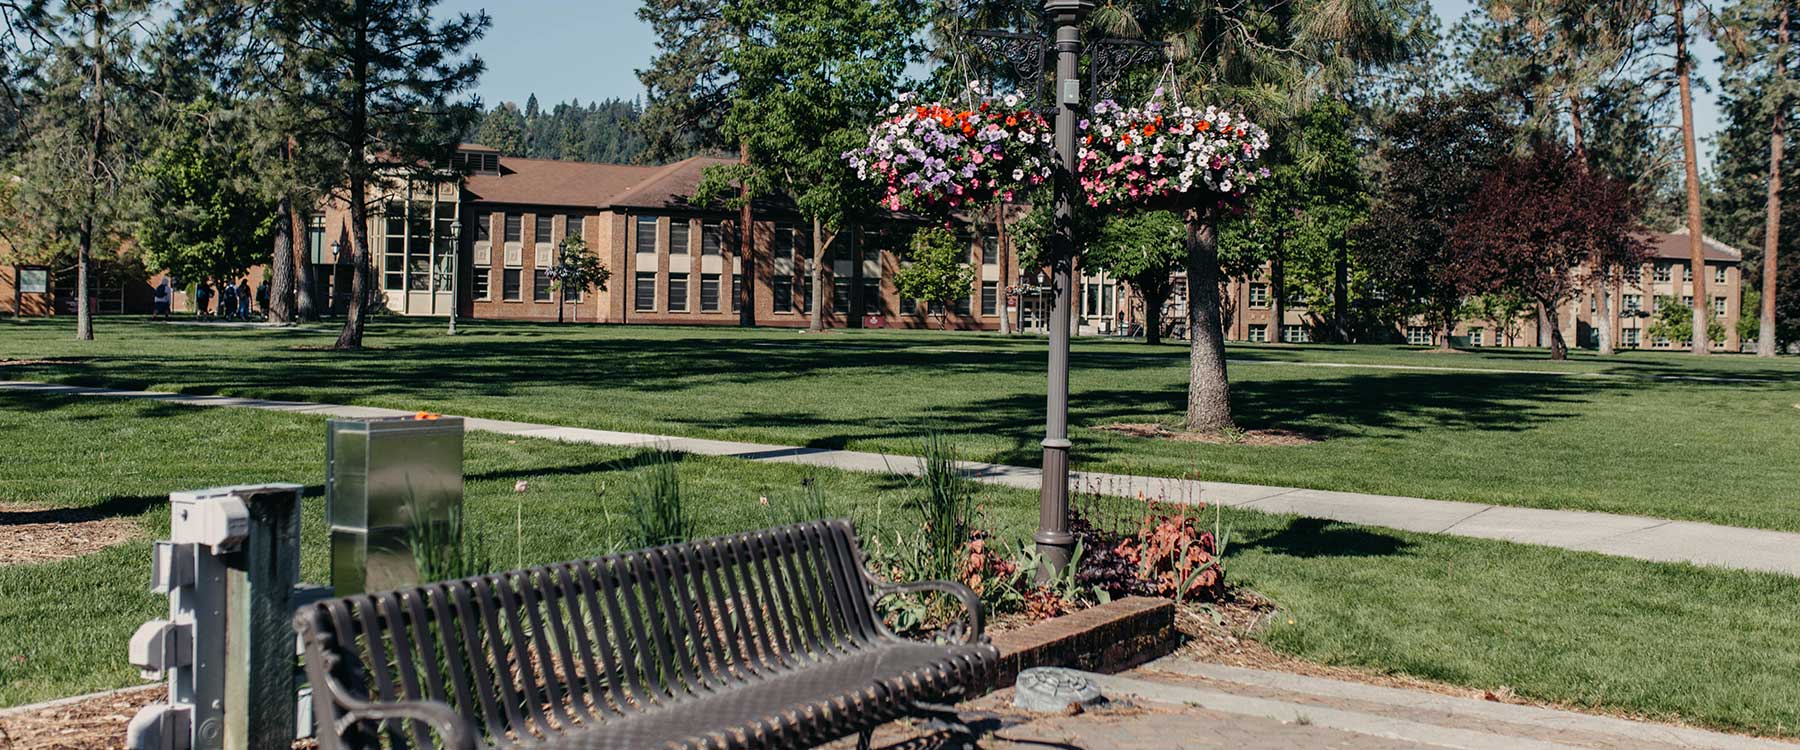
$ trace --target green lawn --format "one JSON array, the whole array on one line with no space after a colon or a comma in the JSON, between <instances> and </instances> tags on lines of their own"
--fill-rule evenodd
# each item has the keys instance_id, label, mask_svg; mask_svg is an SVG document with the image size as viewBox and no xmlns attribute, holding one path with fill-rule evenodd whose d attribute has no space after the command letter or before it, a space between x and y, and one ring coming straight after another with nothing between
<instances>
[{"instance_id":1,"label":"green lawn","mask_svg":"<svg viewBox=\"0 0 1800 750\"><path fill-rule=\"evenodd\" d=\"M1539 350L1445 354L1402 347L1234 346L1230 350L1237 413L1243 427L1293 429L1322 439L1306 446L1201 445L1125 437L1091 428L1113 422L1178 421L1185 399L1186 348L1088 338L1073 346L1072 419L1077 467L1253 483L1633 514L1800 531L1800 360L1642 353L1550 363ZM849 331L820 336L784 330L471 324L463 337L444 337L438 323L387 320L372 325L368 351L326 352L333 330L264 331L101 320L97 342L76 343L66 322L0 323L0 357L58 361L0 368L1 377L375 405L588 427L838 448L905 450L922 428L936 425L963 431L972 458L1032 465L1039 460L1045 352L1041 339L964 333ZM1483 370L1380 369L1332 364Z\"/></svg>"},{"instance_id":2,"label":"green lawn","mask_svg":"<svg viewBox=\"0 0 1800 750\"><path fill-rule=\"evenodd\" d=\"M1264 639L1276 649L1317 661L1402 673L1480 688L1510 687L1526 697L1599 707L1735 730L1800 735L1800 652L1800 579L1643 562L1522 545L1404 533L1242 511L1224 517L1235 530L1228 560L1231 577L1276 599L1285 611ZM13 441L0 468L0 502L51 505L64 521L112 515L138 520L142 538L102 552L56 563L0 567L0 707L133 683L137 675L123 662L125 642L137 624L166 611L166 599L146 593L149 541L167 532L166 495L170 490L246 482L293 481L308 486L303 569L310 581L325 575L321 492L323 420L312 416L109 400L0 393L0 429L31 439ZM606 549L618 539L600 511L596 488L617 486L641 453L473 432L464 449L469 517L498 565L576 558ZM805 467L690 456L682 477L706 534L769 524L757 496L797 496ZM836 511L856 517L863 532L911 527L900 505L912 490L901 479L815 471ZM1034 494L988 487L979 498L996 529L1005 537L1022 538L1036 522ZM0 523L45 518L0 507ZM514 524L523 515L522 550ZM519 479L529 482L524 494L512 492Z\"/></svg>"}]
</instances>

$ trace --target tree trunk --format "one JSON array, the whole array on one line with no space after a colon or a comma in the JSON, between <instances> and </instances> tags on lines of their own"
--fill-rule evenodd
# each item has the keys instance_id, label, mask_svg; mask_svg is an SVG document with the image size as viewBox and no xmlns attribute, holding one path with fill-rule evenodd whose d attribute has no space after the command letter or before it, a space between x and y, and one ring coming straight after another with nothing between
<instances>
[{"instance_id":1,"label":"tree trunk","mask_svg":"<svg viewBox=\"0 0 1800 750\"><path fill-rule=\"evenodd\" d=\"M1347 320L1348 268L1347 248L1341 240L1337 243L1334 273L1333 308L1333 323L1336 343L1350 343L1350 337Z\"/></svg>"},{"instance_id":2,"label":"tree trunk","mask_svg":"<svg viewBox=\"0 0 1800 750\"><path fill-rule=\"evenodd\" d=\"M1271 264L1271 301L1270 299L1272 340L1279 344L1285 342L1285 265L1284 250L1278 238Z\"/></svg>"},{"instance_id":3,"label":"tree trunk","mask_svg":"<svg viewBox=\"0 0 1800 750\"><path fill-rule=\"evenodd\" d=\"M368 58L366 33L367 9L363 0L356 0L354 8L354 59L352 75L355 91L348 124L347 155L352 166L349 181L350 234L353 271L351 295L344 326L336 343L338 349L357 349L361 346L372 279L367 239L366 179L363 175L367 141L367 74Z\"/></svg>"},{"instance_id":4,"label":"tree trunk","mask_svg":"<svg viewBox=\"0 0 1800 750\"><path fill-rule=\"evenodd\" d=\"M1187 430L1213 433L1233 428L1219 299L1217 236L1211 215L1199 209L1190 209L1187 214L1187 271L1190 350L1190 380L1186 418Z\"/></svg>"},{"instance_id":5,"label":"tree trunk","mask_svg":"<svg viewBox=\"0 0 1800 750\"><path fill-rule=\"evenodd\" d=\"M1692 102L1690 62L1688 56L1684 0L1674 0L1673 8L1676 54L1676 70L1678 81L1686 188L1686 212L1693 276L1693 333L1691 353L1702 356L1710 353L1709 322L1709 301L1706 295L1705 267L1696 138Z\"/></svg>"},{"instance_id":6,"label":"tree trunk","mask_svg":"<svg viewBox=\"0 0 1800 750\"><path fill-rule=\"evenodd\" d=\"M278 203L270 265L271 277L263 282L269 286L268 306L266 311L270 324L285 325L293 323L293 306L291 302L294 282L294 239L293 204L291 198L284 196Z\"/></svg>"},{"instance_id":7,"label":"tree trunk","mask_svg":"<svg viewBox=\"0 0 1800 750\"><path fill-rule=\"evenodd\" d=\"M739 295L739 324L743 327L756 327L755 290L757 284L756 269L756 253L750 191L747 180L741 188L740 197L742 204L740 208L738 257L742 279ZM740 143L739 165L749 165L747 143Z\"/></svg>"},{"instance_id":8,"label":"tree trunk","mask_svg":"<svg viewBox=\"0 0 1800 750\"><path fill-rule=\"evenodd\" d=\"M1588 167L1588 155L1585 147L1584 128L1581 112L1581 104L1573 88L1565 89L1565 97L1568 103L1572 145L1578 168L1585 173Z\"/></svg>"},{"instance_id":9,"label":"tree trunk","mask_svg":"<svg viewBox=\"0 0 1800 750\"><path fill-rule=\"evenodd\" d=\"M1599 355L1610 356L1616 353L1615 341L1612 330L1612 304L1611 297L1613 276L1610 267L1601 269L1596 281L1597 302L1593 325Z\"/></svg>"},{"instance_id":10,"label":"tree trunk","mask_svg":"<svg viewBox=\"0 0 1800 750\"><path fill-rule=\"evenodd\" d=\"M1012 334L1010 318L1006 313L1008 255L1006 228L1007 207L1003 201L998 207L995 214L997 257L997 264L999 279L996 285L997 309L1000 319L999 333L1004 336Z\"/></svg>"},{"instance_id":11,"label":"tree trunk","mask_svg":"<svg viewBox=\"0 0 1800 750\"><path fill-rule=\"evenodd\" d=\"M1781 171L1784 152L1785 117L1786 98L1784 94L1778 100L1771 122L1771 154L1767 192L1767 201L1757 355L1761 357L1775 357L1777 352L1776 329L1776 298L1778 283L1778 261L1781 208ZM1773 58L1774 76L1781 86L1785 86L1785 57L1789 40L1789 12L1787 3L1782 3L1777 29L1778 45Z\"/></svg>"},{"instance_id":12,"label":"tree trunk","mask_svg":"<svg viewBox=\"0 0 1800 750\"><path fill-rule=\"evenodd\" d=\"M824 309L829 291L825 285L825 259L827 251L827 240L822 221L815 216L812 220L812 255L809 273L813 294L812 304L809 313L809 332L818 333L824 331Z\"/></svg>"},{"instance_id":13,"label":"tree trunk","mask_svg":"<svg viewBox=\"0 0 1800 750\"><path fill-rule=\"evenodd\" d=\"M300 221L300 212L297 205L288 218L291 226L291 232L296 239L297 290L295 295L296 305L296 314L299 320L305 322L316 322L319 318L319 305L315 296L317 280L316 271L310 256L310 239Z\"/></svg>"},{"instance_id":14,"label":"tree trunk","mask_svg":"<svg viewBox=\"0 0 1800 750\"><path fill-rule=\"evenodd\" d=\"M1544 311L1550 330L1550 351L1552 360L1565 360L1567 356L1567 348L1565 339L1560 328L1559 313L1556 306L1547 302L1540 301L1540 309Z\"/></svg>"},{"instance_id":15,"label":"tree trunk","mask_svg":"<svg viewBox=\"0 0 1800 750\"><path fill-rule=\"evenodd\" d=\"M1160 326L1167 295L1166 279L1162 279L1166 283L1149 285L1142 290L1145 307L1145 342L1150 345L1158 345L1162 342Z\"/></svg>"},{"instance_id":16,"label":"tree trunk","mask_svg":"<svg viewBox=\"0 0 1800 750\"><path fill-rule=\"evenodd\" d=\"M1441 316L1439 325L1440 329L1439 349L1443 351L1454 351L1453 336L1457 317L1453 312L1448 315Z\"/></svg>"},{"instance_id":17,"label":"tree trunk","mask_svg":"<svg viewBox=\"0 0 1800 750\"><path fill-rule=\"evenodd\" d=\"M92 252L92 218L84 219L84 227L80 234L77 250L76 272L77 318L76 340L94 340L92 312L90 301L90 271Z\"/></svg>"}]
</instances>

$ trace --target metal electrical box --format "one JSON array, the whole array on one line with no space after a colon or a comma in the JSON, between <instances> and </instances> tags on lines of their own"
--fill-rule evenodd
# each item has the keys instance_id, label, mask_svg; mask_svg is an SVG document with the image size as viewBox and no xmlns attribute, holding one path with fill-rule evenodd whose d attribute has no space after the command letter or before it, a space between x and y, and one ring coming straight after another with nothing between
<instances>
[{"instance_id":1,"label":"metal electrical box","mask_svg":"<svg viewBox=\"0 0 1800 750\"><path fill-rule=\"evenodd\" d=\"M414 525L449 522L460 510L463 496L462 449L464 426L461 418L424 416L329 420L327 428L327 519L331 532L331 582L336 595L385 590L417 584L419 576L410 545Z\"/></svg>"}]
</instances>

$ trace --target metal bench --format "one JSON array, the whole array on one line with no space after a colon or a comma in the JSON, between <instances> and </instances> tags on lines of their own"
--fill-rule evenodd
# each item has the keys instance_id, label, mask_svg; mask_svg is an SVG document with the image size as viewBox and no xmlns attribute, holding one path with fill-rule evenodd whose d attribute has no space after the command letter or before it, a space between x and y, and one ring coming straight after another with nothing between
<instances>
[{"instance_id":1,"label":"metal bench","mask_svg":"<svg viewBox=\"0 0 1800 750\"><path fill-rule=\"evenodd\" d=\"M953 582L882 584L869 576L851 524L822 521L386 592L331 599L299 609L294 624L303 642L321 748L432 747L434 738L448 748L502 747L623 749L808 747L855 734L864 748L874 727L903 716L945 716L938 702L978 694L992 684L999 654L984 638L981 604L969 589ZM883 624L872 605L885 595L936 590L958 598L963 608L955 622L929 642L900 639Z\"/></svg>"}]
</instances>

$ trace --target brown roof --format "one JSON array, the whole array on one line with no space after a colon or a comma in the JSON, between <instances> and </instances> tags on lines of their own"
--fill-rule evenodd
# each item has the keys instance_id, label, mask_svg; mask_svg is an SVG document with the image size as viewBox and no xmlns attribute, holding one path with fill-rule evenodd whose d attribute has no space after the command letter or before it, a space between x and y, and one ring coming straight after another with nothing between
<instances>
[{"instance_id":1,"label":"brown roof","mask_svg":"<svg viewBox=\"0 0 1800 750\"><path fill-rule=\"evenodd\" d=\"M457 146L457 151L489 153L499 153L498 149L480 144L472 143L462 143Z\"/></svg>"},{"instance_id":2,"label":"brown roof","mask_svg":"<svg viewBox=\"0 0 1800 750\"><path fill-rule=\"evenodd\" d=\"M734 164L733 160L718 157L696 156L666 165L629 190L613 197L612 206L639 208L658 208L691 207L689 200L698 186L707 167Z\"/></svg>"},{"instance_id":3,"label":"brown roof","mask_svg":"<svg viewBox=\"0 0 1800 750\"><path fill-rule=\"evenodd\" d=\"M1690 237L1687 229L1683 228L1673 232L1649 232L1639 237L1648 244L1651 256L1658 259L1687 260L1691 258ZM1702 248L1704 258L1709 261L1732 263L1741 262L1742 256L1741 252L1713 238L1702 235Z\"/></svg>"},{"instance_id":4,"label":"brown roof","mask_svg":"<svg viewBox=\"0 0 1800 750\"><path fill-rule=\"evenodd\" d=\"M604 208L611 205L614 197L631 189L665 167L592 163L508 157L501 157L499 175L473 174L468 176L464 187L467 197L486 202Z\"/></svg>"}]
</instances>

